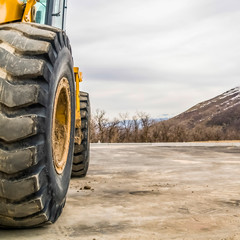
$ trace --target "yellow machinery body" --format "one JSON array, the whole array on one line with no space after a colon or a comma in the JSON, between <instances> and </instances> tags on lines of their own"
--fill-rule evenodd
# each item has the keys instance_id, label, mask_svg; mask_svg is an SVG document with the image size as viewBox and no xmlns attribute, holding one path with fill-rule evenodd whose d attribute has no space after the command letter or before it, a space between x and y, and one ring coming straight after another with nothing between
<instances>
[{"instance_id":1,"label":"yellow machinery body","mask_svg":"<svg viewBox=\"0 0 240 240\"><path fill-rule=\"evenodd\" d=\"M29 22L29 23L33 22L34 16L33 17L34 9L34 5L40 0L27 0L25 4L23 0L0 0L0 13L1 11L0 20L0 24L8 23L13 22ZM80 128L81 126L80 105L80 94L79 83L82 82L82 72L79 72L79 68L75 67L73 68L74 72L76 84L76 128Z\"/></svg>"},{"instance_id":2,"label":"yellow machinery body","mask_svg":"<svg viewBox=\"0 0 240 240\"><path fill-rule=\"evenodd\" d=\"M0 24L10 22L17 21L21 21L23 16L24 6L23 1L13 0L0 0L0 13L1 11L0 20Z\"/></svg>"},{"instance_id":3,"label":"yellow machinery body","mask_svg":"<svg viewBox=\"0 0 240 240\"><path fill-rule=\"evenodd\" d=\"M25 4L23 0L0 0L0 10L1 14L0 19L0 24L10 22L19 21L28 22L32 22L33 20L32 14L33 6L36 4L37 0L28 0L26 4Z\"/></svg>"}]
</instances>

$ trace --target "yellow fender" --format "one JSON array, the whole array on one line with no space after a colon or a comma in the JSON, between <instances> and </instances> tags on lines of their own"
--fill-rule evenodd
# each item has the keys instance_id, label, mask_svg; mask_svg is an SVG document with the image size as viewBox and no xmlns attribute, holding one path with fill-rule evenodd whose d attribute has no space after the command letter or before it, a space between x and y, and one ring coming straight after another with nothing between
<instances>
[{"instance_id":1,"label":"yellow fender","mask_svg":"<svg viewBox=\"0 0 240 240\"><path fill-rule=\"evenodd\" d=\"M74 67L74 71L76 84L76 117L75 115L76 121L76 125L75 123L76 128L81 128L81 123L80 106L80 96L79 83L82 82L82 72L79 72L79 68L78 67Z\"/></svg>"}]
</instances>

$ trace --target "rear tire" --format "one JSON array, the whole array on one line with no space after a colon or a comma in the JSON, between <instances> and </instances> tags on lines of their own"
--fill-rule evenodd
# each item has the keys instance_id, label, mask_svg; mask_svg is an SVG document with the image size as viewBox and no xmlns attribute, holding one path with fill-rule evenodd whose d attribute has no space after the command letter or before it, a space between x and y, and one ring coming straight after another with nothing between
<instances>
[{"instance_id":1,"label":"rear tire","mask_svg":"<svg viewBox=\"0 0 240 240\"><path fill-rule=\"evenodd\" d=\"M54 223L60 215L64 206L71 175L75 124L75 84L73 70L73 62L68 38L63 31L52 27L35 24L17 23L0 25L0 145L0 226L11 228L26 228L41 225L47 223ZM65 150L59 154L59 149L54 144L57 140ZM67 101L67 106L61 103ZM59 141L63 138L68 140ZM58 128L62 129L60 134Z\"/></svg>"},{"instance_id":2,"label":"rear tire","mask_svg":"<svg viewBox=\"0 0 240 240\"><path fill-rule=\"evenodd\" d=\"M80 137L81 139L81 144L75 143L74 150L74 155L72 171L72 176L75 177L85 177L87 173L89 165L90 151L90 120L91 114L90 105L89 94L85 92L80 92L80 100L81 122L81 129L76 129L75 132L75 136Z\"/></svg>"}]
</instances>

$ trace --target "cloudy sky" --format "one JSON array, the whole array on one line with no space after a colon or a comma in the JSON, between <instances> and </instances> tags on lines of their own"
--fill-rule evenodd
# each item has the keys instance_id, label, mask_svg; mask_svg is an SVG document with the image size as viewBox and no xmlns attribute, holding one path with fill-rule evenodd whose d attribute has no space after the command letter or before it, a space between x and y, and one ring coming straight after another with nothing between
<instances>
[{"instance_id":1,"label":"cloudy sky","mask_svg":"<svg viewBox=\"0 0 240 240\"><path fill-rule=\"evenodd\" d=\"M166 113L172 116L180 113L197 103L215 96L240 84L240 0L117 0L69 0L68 5L67 30L72 46L75 64L79 66L83 72L84 76L83 90L88 91L91 95L92 110L104 109L110 118L117 116L121 112L127 112L132 116L138 111L148 112L153 118L163 117Z\"/></svg>"}]
</instances>

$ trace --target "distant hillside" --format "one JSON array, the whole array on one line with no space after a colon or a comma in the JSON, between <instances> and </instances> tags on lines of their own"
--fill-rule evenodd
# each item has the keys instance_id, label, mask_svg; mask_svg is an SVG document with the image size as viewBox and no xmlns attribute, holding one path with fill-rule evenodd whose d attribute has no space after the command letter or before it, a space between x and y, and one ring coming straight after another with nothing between
<instances>
[{"instance_id":1,"label":"distant hillside","mask_svg":"<svg viewBox=\"0 0 240 240\"><path fill-rule=\"evenodd\" d=\"M177 123L186 125L188 127L192 128L198 126L199 124L214 125L223 125L225 124L230 125L236 121L240 119L240 86L230 90L216 97L206 101L200 103L179 115L171 119Z\"/></svg>"},{"instance_id":2,"label":"distant hillside","mask_svg":"<svg viewBox=\"0 0 240 240\"><path fill-rule=\"evenodd\" d=\"M184 112L180 114L175 117L163 122L164 123L159 123L159 127L165 125L168 129L169 137L171 141L188 141L211 140L229 140L240 139L240 87L236 87L218 96L206 101L200 103L196 105ZM176 131L178 131L178 136L176 136Z\"/></svg>"}]
</instances>

